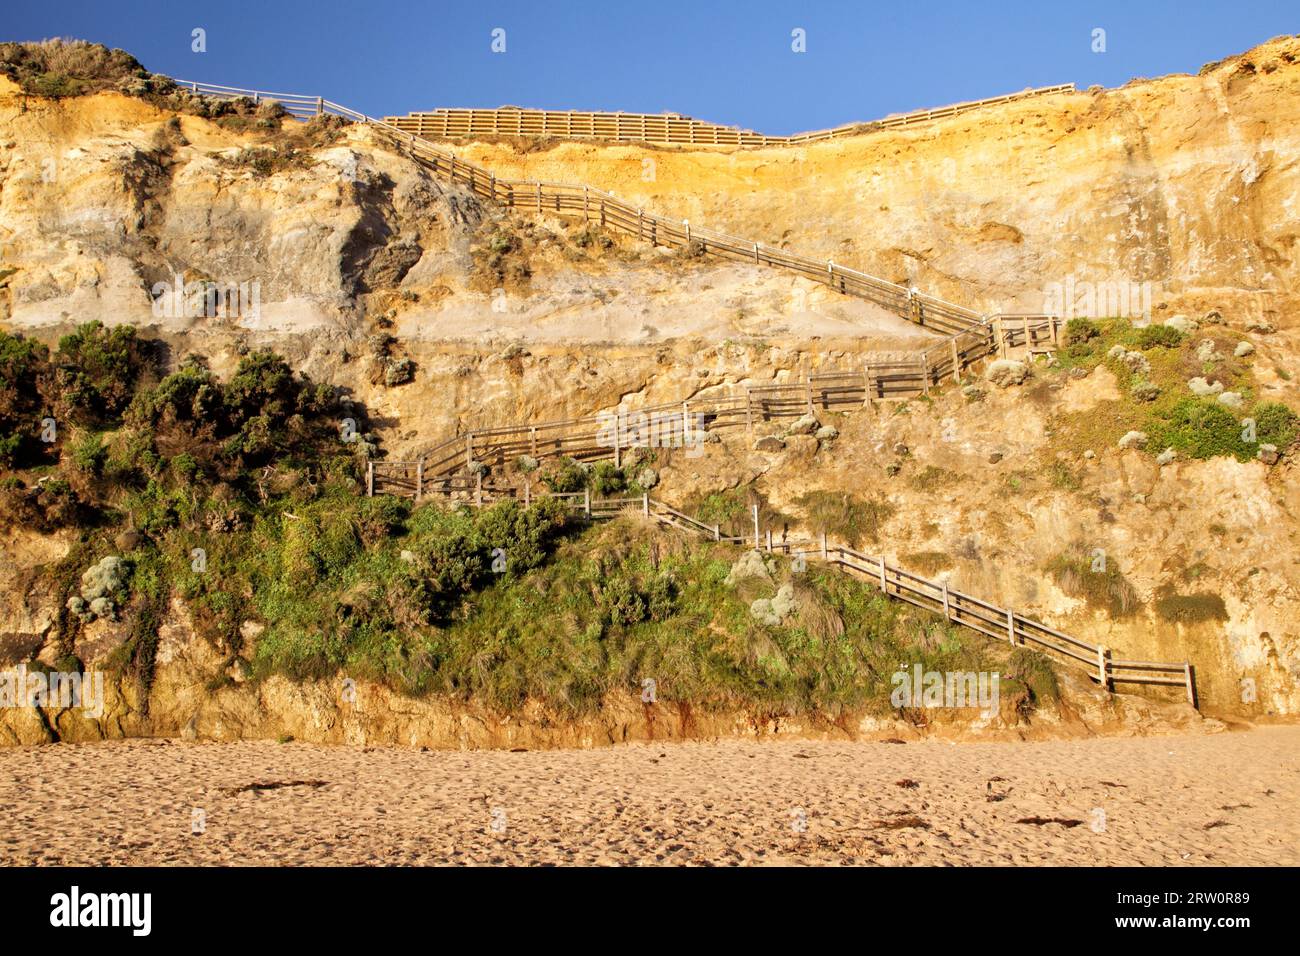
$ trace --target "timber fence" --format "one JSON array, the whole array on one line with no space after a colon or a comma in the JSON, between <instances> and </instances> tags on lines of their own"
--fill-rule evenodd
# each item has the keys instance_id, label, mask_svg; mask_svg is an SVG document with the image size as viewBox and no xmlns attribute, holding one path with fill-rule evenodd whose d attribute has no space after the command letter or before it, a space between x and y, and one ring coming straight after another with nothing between
<instances>
[{"instance_id":1,"label":"timber fence","mask_svg":"<svg viewBox=\"0 0 1300 956\"><path fill-rule=\"evenodd\" d=\"M437 176L466 186L474 195L518 210L578 219L656 245L734 261L774 267L823 284L844 295L867 300L918 325L950 337L972 332L956 349L958 365L962 368L990 353L987 347L996 343L987 329L996 318L829 260L819 260L751 240L650 213L597 188L575 184L504 179L433 144L416 134L319 97L271 93L178 80L177 84L198 94L227 99L280 102L294 117L305 120L328 114L367 124L408 151L410 156ZM945 372L925 373L921 376L931 381ZM949 360L940 356L939 365Z\"/></svg>"},{"instance_id":2,"label":"timber fence","mask_svg":"<svg viewBox=\"0 0 1300 956\"><path fill-rule=\"evenodd\" d=\"M863 134L880 130L915 126L974 110L1032 97L1075 91L1073 82L889 116L878 120L852 123L829 129L784 136L772 136L733 126L727 126L673 113L652 114L619 112L557 111L503 107L495 109L442 109L384 117L385 122L403 131L432 139L470 138L499 136L548 137L695 146L708 145L755 147L799 145Z\"/></svg>"},{"instance_id":3,"label":"timber fence","mask_svg":"<svg viewBox=\"0 0 1300 956\"><path fill-rule=\"evenodd\" d=\"M822 373L800 383L747 387L743 396L697 397L687 401L614 414L612 426L607 415L477 430L443 441L417 462L374 462L368 468L367 493L467 495L473 504L519 494L516 489L495 485L464 467L473 462L504 461L521 455L611 458L620 463L624 448L636 443L619 416L636 415L671 433L675 426L686 448L715 428L801 414L823 408L928 392L929 388L986 356L1058 341L1059 317L986 315L862 272L652 214L587 185L506 180L435 146L419 135L319 97L274 93L176 80L192 92L222 99L275 100L299 121L328 114L367 124L403 147L433 174L466 185L475 195L516 208L579 218L660 245L781 268L875 303L948 337L907 360L867 362L862 369ZM817 548L780 544L784 553L818 557L879 581L883 594L943 614L949 621L993 637L1005 636L1014 645L1033 646L1075 663L1095 664L1097 680L1109 690L1115 682L1185 686L1190 701L1196 705L1192 665L1110 659L1107 648L1079 641L1014 612L928 580L824 539ZM720 531L644 495L641 509L664 523L726 541ZM582 510L590 517L609 516L628 506L628 501L593 501L585 491ZM759 547L760 535L755 512L754 545ZM531 486L525 485L525 504L531 500Z\"/></svg>"},{"instance_id":4,"label":"timber fence","mask_svg":"<svg viewBox=\"0 0 1300 956\"><path fill-rule=\"evenodd\" d=\"M757 506L751 506L752 534L724 534L721 525L703 522L650 495L598 498L589 491L533 496L531 482L520 488L487 485L480 473L459 487L472 492L466 503L480 507L506 498L521 499L526 507L540 496L563 500L588 520L609 519L633 509L658 522L716 542L738 545L837 566L876 585L885 596L942 616L948 622L996 640L1007 640L1011 645L1039 651L1071 665L1086 668L1092 679L1109 692L1119 683L1184 687L1189 703L1197 707L1193 666L1188 662L1157 662L1115 658L1108 647L1083 641L1018 612L950 587L947 581L934 581L888 563L883 555L873 556L830 540L824 532L817 539L775 539L771 529L762 529ZM367 494L392 493L418 498L423 494L419 482L391 482L389 469L376 470L373 463L368 478ZM416 467L413 463L391 463L407 468ZM444 494L447 486L435 485Z\"/></svg>"}]
</instances>

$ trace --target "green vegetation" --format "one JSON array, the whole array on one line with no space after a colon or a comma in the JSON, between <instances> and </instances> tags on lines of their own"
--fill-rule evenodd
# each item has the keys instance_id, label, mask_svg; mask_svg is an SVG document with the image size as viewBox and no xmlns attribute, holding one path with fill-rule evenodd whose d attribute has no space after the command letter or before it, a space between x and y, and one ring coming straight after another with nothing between
<instances>
[{"instance_id":1,"label":"green vegetation","mask_svg":"<svg viewBox=\"0 0 1300 956\"><path fill-rule=\"evenodd\" d=\"M1234 356L1234 345L1241 338L1217 325L1186 334L1163 324L1137 328L1125 319L1073 320L1067 323L1057 357L1062 370L1107 368L1117 379L1121 398L1101 402L1087 411L1064 416L1054 427L1054 449L1074 456L1088 449L1112 448L1128 430L1147 433L1146 451L1154 456L1171 447L1184 458L1203 459L1228 455L1244 461L1256 457L1261 444L1273 444L1283 453L1300 436L1300 421L1292 410L1281 403L1258 401L1249 357ZM1231 408L1218 401L1216 395L1196 396L1187 383L1201 377L1214 390L1232 392L1242 397L1240 406ZM1057 486L1068 488L1073 484L1062 470L1051 475ZM1200 350L1206 342L1213 342L1211 359L1204 359ZM1255 421L1254 436L1249 433L1248 420Z\"/></svg>"},{"instance_id":2,"label":"green vegetation","mask_svg":"<svg viewBox=\"0 0 1300 956\"><path fill-rule=\"evenodd\" d=\"M110 50L101 45L79 40L50 39L36 43L0 42L0 72L15 82L27 93L53 98L82 95L108 89L116 89L133 81L147 81L151 76L135 58L121 50Z\"/></svg>"},{"instance_id":3,"label":"green vegetation","mask_svg":"<svg viewBox=\"0 0 1300 956\"><path fill-rule=\"evenodd\" d=\"M562 711L578 714L593 711L609 691L636 689L644 677L654 678L660 701L680 701L695 707L737 707L761 714L815 713L832 719L850 711L888 712L893 674L902 662L921 662L925 670L1003 670L1003 691L1037 697L1044 683L1038 670L1021 663L1013 675L1001 668L1002 648L960 633L937 616L905 608L830 568L814 567L786 579L794 585L797 613L778 626L761 625L748 611L752 598L772 595L777 587L749 579L734 588L724 583L739 550L706 542L686 544L654 528L621 519L562 544L551 561L527 575L507 578L477 595L473 614L454 621L434 637L431 654L437 666L431 685L441 692L479 698L502 710L514 710L529 698L546 700Z\"/></svg>"},{"instance_id":4,"label":"green vegetation","mask_svg":"<svg viewBox=\"0 0 1300 956\"><path fill-rule=\"evenodd\" d=\"M40 421L46 415L47 406L38 389L38 376L47 366L48 350L39 343L0 331L0 467L11 468L33 463L41 457L41 445L39 441Z\"/></svg>"},{"instance_id":5,"label":"green vegetation","mask_svg":"<svg viewBox=\"0 0 1300 956\"><path fill-rule=\"evenodd\" d=\"M159 631L175 599L185 604L198 634L219 651L223 663L206 680L210 689L225 686L237 666L248 680L350 677L377 681L405 693L471 698L508 712L531 698L569 715L592 712L611 691L635 691L651 677L661 700L697 707L739 708L759 716L799 714L834 720L850 712L889 712L892 675L903 661L932 670L1003 671L1003 685L1021 702L1048 698L1055 685L1029 657L1008 663L1009 649L966 635L940 618L883 598L873 589L825 566L795 573L789 562L769 560L770 582L761 576L725 583L741 549L679 536L629 516L584 531L563 501L543 499L527 510L511 500L481 509L361 495L364 465L376 450L361 421L353 434L333 388L311 382L270 352L249 352L224 381L194 357L159 378L154 344L92 322L61 341L55 355L16 335L0 338L0 423L19 438L0 478L0 526L75 527L79 533L68 557L47 570L61 603L58 656L71 661L80 630L97 617L115 621L125 637L109 664L138 681L146 708L159 648ZM887 502L822 490L799 498L805 526L855 545L874 543L895 509ZM542 479L558 489L638 494L643 455L631 452L624 467L548 461ZM748 488L708 494L697 509L702 519L749 530L753 503L769 527L788 520ZM54 442L27 447L20 440L46 412L73 420ZM111 565L117 569L108 597L80 597L83 571ZM759 617L750 609L755 599L773 599L780 584L793 588L788 612ZM259 626L255 647L244 647L248 621Z\"/></svg>"},{"instance_id":6,"label":"green vegetation","mask_svg":"<svg viewBox=\"0 0 1300 956\"><path fill-rule=\"evenodd\" d=\"M1113 618L1122 618L1135 612L1141 604L1135 588L1121 573L1113 560L1091 552L1085 546L1076 544L1052 560L1045 569L1068 596L1084 600L1089 607L1104 610Z\"/></svg>"},{"instance_id":7,"label":"green vegetation","mask_svg":"<svg viewBox=\"0 0 1300 956\"><path fill-rule=\"evenodd\" d=\"M806 525L816 534L823 533L854 548L879 542L881 528L897 510L891 502L877 498L868 500L847 492L827 491L814 491L801 496L795 502L807 515Z\"/></svg>"},{"instance_id":8,"label":"green vegetation","mask_svg":"<svg viewBox=\"0 0 1300 956\"><path fill-rule=\"evenodd\" d=\"M1223 598L1217 594L1209 592L1199 592L1183 595L1177 594L1172 585L1164 585L1157 591L1154 602L1156 612L1163 620L1180 623L1190 624L1208 621L1223 621L1229 618Z\"/></svg>"},{"instance_id":9,"label":"green vegetation","mask_svg":"<svg viewBox=\"0 0 1300 956\"><path fill-rule=\"evenodd\" d=\"M757 505L761 528L774 528L774 533L779 537L780 529L794 527L799 523L798 519L772 507L765 496L751 487L737 487L687 499L683 502L682 510L708 525L717 524L724 536L750 536L753 529L752 507Z\"/></svg>"},{"instance_id":10,"label":"green vegetation","mask_svg":"<svg viewBox=\"0 0 1300 956\"><path fill-rule=\"evenodd\" d=\"M1298 419L1294 412L1281 403L1259 403L1249 417L1255 420L1254 441L1247 440L1249 433L1243 419L1239 419L1236 413L1219 404L1192 397L1181 399L1171 406L1162 406L1148 423L1149 447L1172 448L1190 458L1205 459L1220 456L1231 456L1243 461L1255 457L1261 444L1272 444L1282 450L1289 446L1296 440Z\"/></svg>"}]
</instances>

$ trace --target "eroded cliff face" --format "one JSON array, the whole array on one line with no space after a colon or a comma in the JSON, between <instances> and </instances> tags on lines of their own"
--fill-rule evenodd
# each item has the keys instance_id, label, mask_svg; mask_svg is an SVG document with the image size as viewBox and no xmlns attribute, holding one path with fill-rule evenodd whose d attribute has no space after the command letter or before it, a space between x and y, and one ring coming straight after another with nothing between
<instances>
[{"instance_id":1,"label":"eroded cliff face","mask_svg":"<svg viewBox=\"0 0 1300 956\"><path fill-rule=\"evenodd\" d=\"M351 127L290 135L292 158L259 167L266 136L160 110L116 93L56 102L22 96L0 79L0 321L49 341L79 321L129 322L169 343L173 360L197 351L224 375L247 346L269 345L316 379L341 385L367 407L389 454L404 458L459 430L664 402L861 363L866 350L912 348L932 339L901 320L775 271L695 260L621 243L593 246L568 222L505 216ZM1052 283L1151 283L1153 316L1220 310L1231 330L1251 337L1259 394L1300 407L1295 253L1300 145L1300 40L1286 37L1198 75L1137 82L1123 88L1027 100L906 131L889 131L800 148L682 150L584 144L457 143L457 152L507 176L591 183L663 213L838 261L984 309L1039 310ZM697 457L661 456L662 497L674 502L750 483L783 511L800 518L799 495L821 489L884 496L896 509L875 549L907 567L910 554L944 555L951 584L1028 612L1128 658L1193 661L1207 710L1257 718L1300 711L1300 510L1294 466L1217 460L1157 466L1150 455L1096 445L1090 458L1062 458L1060 416L1103 412L1115 386L1102 369L1081 381L998 391L973 404L952 387L928 401L821 416L841 431L833 442L795 435L781 452L756 453L753 434L731 433ZM363 692L373 718L342 717L333 690L281 684L206 690L218 671L175 618L148 721L124 687L112 721L63 736L168 733L458 745L566 745L649 734L635 705L611 703L610 718L559 731L541 714L523 735L474 709L405 701L374 687ZM28 588L35 570L67 552L66 538L10 534L1 557L0 629L7 664L49 649L57 598ZM1074 542L1106 549L1135 587L1143 609L1117 620L1062 592L1045 566ZM155 308L154 289L181 279L260 284L257 314L195 318ZM1157 590L1192 574L1197 588L1222 594L1228 618L1187 625L1161 620L1152 609ZM386 386L368 340L387 333L416 365L413 382ZM1043 477L1061 459L1078 473L1066 489ZM726 717L706 733L734 733L744 718ZM12 739L49 737L38 720ZM946 476L937 487L921 478L931 466Z\"/></svg>"},{"instance_id":2,"label":"eroded cliff face","mask_svg":"<svg viewBox=\"0 0 1300 956\"><path fill-rule=\"evenodd\" d=\"M1280 327L1293 328L1298 279L1296 245L1300 227L1300 38L1284 36L1201 72L1132 82L1125 87L1030 98L925 125L792 148L648 148L558 141L543 150L510 142L457 144L458 154L517 178L585 182L695 224L785 246L925 289L985 311L1040 311L1050 283L1151 282L1153 307L1267 317Z\"/></svg>"},{"instance_id":3,"label":"eroded cliff face","mask_svg":"<svg viewBox=\"0 0 1300 956\"><path fill-rule=\"evenodd\" d=\"M87 668L105 675L102 699L88 692L77 706L7 706L0 710L0 746L147 737L177 737L189 740L289 739L315 743L425 747L432 749L536 749L604 746L633 741L735 738L847 740L1047 740L1095 735L1153 735L1182 732L1215 733L1225 730L1223 722L1197 714L1189 705L1104 694L1078 672L1062 674L1060 701L1044 703L1031 714L1022 713L1012 695L1003 695L999 707L973 717L966 711L911 712L912 720L857 714L834 720L720 710L698 710L668 702L645 704L634 694L610 694L595 715L565 715L534 701L507 715L468 701L408 698L379 684L342 679L293 682L279 676L248 682L207 642L197 636L183 604L174 601L160 631L155 679L147 695L134 677L111 669L111 653L125 636L125 628L105 621L77 643Z\"/></svg>"}]
</instances>

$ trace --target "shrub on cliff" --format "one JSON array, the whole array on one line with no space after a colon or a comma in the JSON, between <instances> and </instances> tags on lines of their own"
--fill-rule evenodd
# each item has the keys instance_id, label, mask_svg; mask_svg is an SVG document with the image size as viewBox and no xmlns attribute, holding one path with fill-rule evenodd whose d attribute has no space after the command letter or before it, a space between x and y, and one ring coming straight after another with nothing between
<instances>
[{"instance_id":1,"label":"shrub on cliff","mask_svg":"<svg viewBox=\"0 0 1300 956\"><path fill-rule=\"evenodd\" d=\"M1113 558L1099 557L1080 545L1074 545L1048 563L1046 570L1066 595L1083 600L1089 607L1103 609L1113 618L1122 618L1135 612L1142 604L1135 588L1120 571Z\"/></svg>"},{"instance_id":2,"label":"shrub on cliff","mask_svg":"<svg viewBox=\"0 0 1300 956\"><path fill-rule=\"evenodd\" d=\"M55 38L34 42L0 42L0 71L28 93L52 98L82 95L120 87L133 81L147 80L151 74L133 57L124 51L81 40Z\"/></svg>"},{"instance_id":3,"label":"shrub on cliff","mask_svg":"<svg viewBox=\"0 0 1300 956\"><path fill-rule=\"evenodd\" d=\"M46 407L38 392L38 381L48 368L48 351L44 345L21 336L0 331L0 467L9 468L21 467L39 459L41 447L39 436Z\"/></svg>"},{"instance_id":4,"label":"shrub on cliff","mask_svg":"<svg viewBox=\"0 0 1300 956\"><path fill-rule=\"evenodd\" d=\"M71 334L61 338L52 360L52 382L45 387L54 405L56 419L85 423L114 423L126 409L142 379L153 371L154 350L151 344L139 339L131 326L119 325L110 330L96 320L82 325Z\"/></svg>"},{"instance_id":5,"label":"shrub on cliff","mask_svg":"<svg viewBox=\"0 0 1300 956\"><path fill-rule=\"evenodd\" d=\"M1156 410L1148 426L1149 446L1155 448L1172 448L1189 458L1206 459L1218 456L1232 456L1244 461L1254 456L1259 444L1243 441L1243 425L1236 415L1223 405L1193 397L1185 397L1169 407Z\"/></svg>"},{"instance_id":6,"label":"shrub on cliff","mask_svg":"<svg viewBox=\"0 0 1300 956\"><path fill-rule=\"evenodd\" d=\"M808 514L807 524L814 533L824 533L855 548L865 543L874 544L878 542L881 528L896 511L896 507L884 499L865 499L847 492L825 491L813 491L800 496L795 503Z\"/></svg>"}]
</instances>

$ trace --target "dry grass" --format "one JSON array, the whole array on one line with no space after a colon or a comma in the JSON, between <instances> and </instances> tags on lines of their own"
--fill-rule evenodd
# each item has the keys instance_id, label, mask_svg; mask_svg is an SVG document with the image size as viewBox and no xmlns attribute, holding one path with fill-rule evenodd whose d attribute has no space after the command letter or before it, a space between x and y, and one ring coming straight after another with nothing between
<instances>
[{"instance_id":1,"label":"dry grass","mask_svg":"<svg viewBox=\"0 0 1300 956\"><path fill-rule=\"evenodd\" d=\"M1105 560L1104 569L1094 570L1095 558L1091 550L1076 542L1066 551L1051 561L1046 569L1066 595L1084 600L1089 607L1103 609L1114 619L1133 614L1141 604L1137 591L1119 570L1113 559Z\"/></svg>"}]
</instances>

